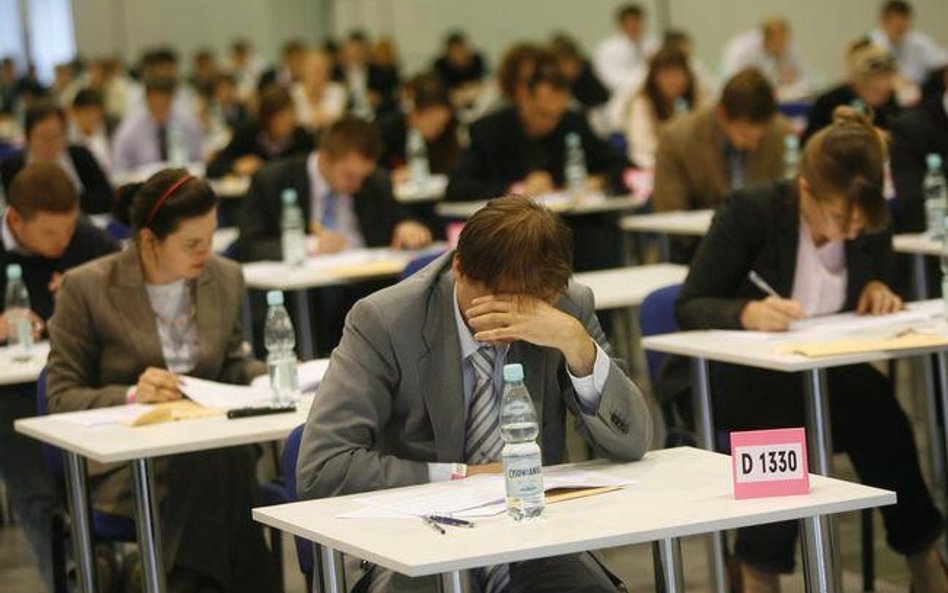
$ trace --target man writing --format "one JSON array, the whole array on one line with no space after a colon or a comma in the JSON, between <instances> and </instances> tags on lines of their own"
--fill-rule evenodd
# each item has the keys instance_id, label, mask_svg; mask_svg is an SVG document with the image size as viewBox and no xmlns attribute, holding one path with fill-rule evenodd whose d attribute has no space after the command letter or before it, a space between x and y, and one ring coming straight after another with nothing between
<instances>
[{"instance_id":1,"label":"man writing","mask_svg":"<svg viewBox=\"0 0 948 593\"><path fill-rule=\"evenodd\" d=\"M611 349L594 314L593 295L588 288L570 283L572 246L569 230L554 214L526 198L512 196L494 200L468 220L455 251L442 257L407 281L359 301L349 315L340 345L335 351L304 431L297 471L300 497L315 498L424 483L496 470L500 446L499 419L503 364L517 362L524 366L527 386L535 402L541 431L538 437L545 465L564 462L567 411L574 416L578 430L598 455L625 462L642 457L651 439L651 424L643 396L627 375L623 363L610 357ZM519 583L548 584L551 591L617 591L612 580L590 554L581 554L507 565L506 578L498 588L484 586L485 571L471 571L484 593L496 593ZM373 591L436 591L436 579L411 579L379 569L347 572L372 581Z\"/></svg>"}]
</instances>

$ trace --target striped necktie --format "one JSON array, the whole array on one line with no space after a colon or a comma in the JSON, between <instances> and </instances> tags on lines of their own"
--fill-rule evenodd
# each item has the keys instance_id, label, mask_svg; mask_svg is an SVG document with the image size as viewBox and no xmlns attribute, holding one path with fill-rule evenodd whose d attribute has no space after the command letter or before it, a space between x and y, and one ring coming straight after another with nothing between
<instances>
[{"instance_id":1,"label":"striped necktie","mask_svg":"<svg viewBox=\"0 0 948 593\"><path fill-rule=\"evenodd\" d=\"M335 230L338 228L338 211L337 213L338 198L335 192L330 192L325 195L324 200L322 219L321 222L324 229Z\"/></svg>"},{"instance_id":2,"label":"striped necktie","mask_svg":"<svg viewBox=\"0 0 948 593\"><path fill-rule=\"evenodd\" d=\"M494 371L496 352L495 347L484 345L468 358L475 371L475 385L467 420L465 448L465 459L468 464L483 464L498 461L504 444L500 432L500 396L494 388ZM502 593L509 590L510 580L509 566L505 563L486 567L478 571L484 593Z\"/></svg>"}]
</instances>

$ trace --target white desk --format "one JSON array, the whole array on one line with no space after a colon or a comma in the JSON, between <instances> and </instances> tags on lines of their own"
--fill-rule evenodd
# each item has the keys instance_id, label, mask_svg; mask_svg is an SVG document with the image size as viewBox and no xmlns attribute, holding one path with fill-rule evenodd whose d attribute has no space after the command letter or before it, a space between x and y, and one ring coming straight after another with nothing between
<instances>
[{"instance_id":1,"label":"white desk","mask_svg":"<svg viewBox=\"0 0 948 593\"><path fill-rule=\"evenodd\" d=\"M45 367L49 352L49 343L44 341L34 345L28 360L17 360L19 352L8 346L0 347L0 386L35 382L41 371Z\"/></svg>"},{"instance_id":2,"label":"white desk","mask_svg":"<svg viewBox=\"0 0 948 593\"><path fill-rule=\"evenodd\" d=\"M66 461L66 480L80 590L84 593L93 593L97 590L86 479L86 462L128 462L131 467L134 488L137 531L146 593L159 593L165 590L152 460L157 457L284 439L297 426L305 422L312 400L312 396L304 396L296 412L231 420L217 417L160 424L133 428L120 425L86 427L60 420L54 415L18 420L13 423L16 431L64 450Z\"/></svg>"},{"instance_id":3,"label":"white desk","mask_svg":"<svg viewBox=\"0 0 948 593\"><path fill-rule=\"evenodd\" d=\"M205 179L211 187L219 198L224 199L242 198L247 192L250 186L250 178L231 175L216 179L206 179L205 174L205 164L197 162L186 166L190 174L198 178ZM156 163L138 169L134 171L117 172L112 174L111 183L117 187L129 183L137 183L144 182L155 173L163 169L173 167L168 163Z\"/></svg>"},{"instance_id":4,"label":"white desk","mask_svg":"<svg viewBox=\"0 0 948 593\"><path fill-rule=\"evenodd\" d=\"M929 256L940 257L942 249L942 241L934 239L925 233L916 234L901 234L893 236L893 247L895 252L912 255L913 277L913 290L917 299L924 299L930 297L925 257Z\"/></svg>"},{"instance_id":5,"label":"white desk","mask_svg":"<svg viewBox=\"0 0 948 593\"><path fill-rule=\"evenodd\" d=\"M217 254L222 254L236 241L239 236L239 229L236 227L225 227L216 229L212 238L212 251Z\"/></svg>"},{"instance_id":6,"label":"white desk","mask_svg":"<svg viewBox=\"0 0 948 593\"><path fill-rule=\"evenodd\" d=\"M625 231L643 233L653 233L658 235L658 247L662 261L668 261L670 257L669 235L677 235L701 237L705 235L710 227L714 212L713 210L697 210L693 211L676 211L627 216L621 220L620 227Z\"/></svg>"},{"instance_id":7,"label":"white desk","mask_svg":"<svg viewBox=\"0 0 948 593\"><path fill-rule=\"evenodd\" d=\"M403 182L395 185L393 189L393 193L396 200L403 204L416 204L434 202L443 200L449 180L446 175L431 175L426 182L420 186L410 181Z\"/></svg>"},{"instance_id":8,"label":"white desk","mask_svg":"<svg viewBox=\"0 0 948 593\"><path fill-rule=\"evenodd\" d=\"M587 199L571 200L563 199L563 194L554 194L548 200L541 196L536 200L552 210L568 216L623 211L641 206L644 202L641 198L630 195L610 197L591 197ZM456 202L442 202L437 205L436 213L443 218L467 219L487 204L487 200L482 201Z\"/></svg>"},{"instance_id":9,"label":"white desk","mask_svg":"<svg viewBox=\"0 0 948 593\"><path fill-rule=\"evenodd\" d=\"M805 536L812 544L813 526L823 515L892 504L896 501L895 493L820 476L812 476L810 495L737 501L732 498L730 457L689 447L649 452L641 462L611 465L600 461L580 464L641 481L620 491L550 505L536 524L515 525L505 515L476 520L475 529L448 528L447 535L439 535L416 518L394 519L336 519L338 514L359 509L358 495L321 499L253 510L255 520L323 545L323 559L334 565L339 553L346 553L412 577L442 574L448 591L459 591L460 571L500 563L520 561L659 540L666 591L677 593L683 591L678 538L770 522L803 519ZM810 574L832 569L832 558L804 555ZM332 570L323 569L327 593L340 591ZM450 482L414 487L421 490L451 488Z\"/></svg>"},{"instance_id":10,"label":"white desk","mask_svg":"<svg viewBox=\"0 0 948 593\"><path fill-rule=\"evenodd\" d=\"M691 357L696 423L701 444L706 449L713 450L715 446L715 430L712 413L709 361L729 363L784 372L801 372L805 373L808 448L811 472L831 476L833 451L825 370L833 367L934 353L938 353L944 367L948 361L943 347L894 352L882 351L859 354L811 358L800 355L779 353L774 350L783 343L801 340L792 335L763 342L739 337L726 338L715 332L703 331L688 331L648 337L642 340L643 347L648 350ZM907 304L910 309L940 313L943 307L941 299ZM821 541L827 545L824 552L830 555L834 536L832 523L827 521ZM948 404L948 382L943 375L941 397L943 406ZM934 409L934 391L928 393L929 409ZM855 316L851 314L838 316L843 320ZM717 549L713 552L717 557L723 550Z\"/></svg>"},{"instance_id":11,"label":"white desk","mask_svg":"<svg viewBox=\"0 0 948 593\"><path fill-rule=\"evenodd\" d=\"M272 290L292 291L296 300L296 326L301 334L300 355L304 361L314 357L311 318L307 293L309 289L340 285L368 280L397 277L412 260L424 255L445 250L444 243L437 243L419 251L403 251L388 249L358 249L332 255L309 257L302 266L292 267L280 262L256 262L243 265L243 273L247 288L267 291Z\"/></svg>"},{"instance_id":12,"label":"white desk","mask_svg":"<svg viewBox=\"0 0 948 593\"><path fill-rule=\"evenodd\" d=\"M687 275L688 270L687 266L671 264L654 264L656 265L635 266L574 274L574 280L591 288L595 297L595 305L597 310L637 307L651 292L670 285L682 283Z\"/></svg>"}]
</instances>

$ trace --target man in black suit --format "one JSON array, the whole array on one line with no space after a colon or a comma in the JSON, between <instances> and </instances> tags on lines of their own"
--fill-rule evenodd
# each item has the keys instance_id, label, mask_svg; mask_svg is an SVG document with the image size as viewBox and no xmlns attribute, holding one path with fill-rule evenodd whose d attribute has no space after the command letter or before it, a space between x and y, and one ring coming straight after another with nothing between
<instances>
[{"instance_id":1,"label":"man in black suit","mask_svg":"<svg viewBox=\"0 0 948 593\"><path fill-rule=\"evenodd\" d=\"M83 146L67 144L67 118L64 110L45 102L36 105L28 110L25 118L26 148L7 159L0 166L0 176L5 191L9 192L14 178L30 162L50 162L58 164L65 172L79 194L79 204L82 211L87 214L111 213L113 198L113 190L108 179L93 154Z\"/></svg>"},{"instance_id":2,"label":"man in black suit","mask_svg":"<svg viewBox=\"0 0 948 593\"><path fill-rule=\"evenodd\" d=\"M475 122L470 128L470 144L452 173L445 197L451 201L481 200L511 192L538 196L564 187L565 137L572 132L579 135L585 155L588 174L587 189L612 194L627 193L621 176L628 163L624 156L592 132L584 115L567 110L571 97L569 82L553 59L546 57L539 60L527 83L525 92L518 95L513 106L502 109ZM576 236L575 268L578 272L621 265L621 235L613 215L570 216L568 221Z\"/></svg>"},{"instance_id":3,"label":"man in black suit","mask_svg":"<svg viewBox=\"0 0 948 593\"><path fill-rule=\"evenodd\" d=\"M55 296L63 273L69 269L117 250L118 246L114 239L80 217L79 199L72 181L58 165L47 162L37 162L25 166L12 181L8 189L9 207L0 219L0 295L5 293L7 280L5 270L9 264L19 264L30 297L34 328L37 339L42 335L45 322L52 315ZM45 580L51 589L51 528L53 515L60 507L62 495L57 481L47 470L38 442L14 433L13 420L36 415L35 383L3 387L0 391L0 474L7 484L15 515L25 531ZM0 344L5 343L9 332L8 321L0 309Z\"/></svg>"}]
</instances>

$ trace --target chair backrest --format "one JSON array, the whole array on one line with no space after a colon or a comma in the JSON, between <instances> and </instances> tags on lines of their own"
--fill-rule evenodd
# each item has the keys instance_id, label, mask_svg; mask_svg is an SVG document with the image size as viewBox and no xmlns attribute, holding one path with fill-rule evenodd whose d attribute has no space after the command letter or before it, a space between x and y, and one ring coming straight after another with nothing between
<instances>
[{"instance_id":1,"label":"chair backrest","mask_svg":"<svg viewBox=\"0 0 948 593\"><path fill-rule=\"evenodd\" d=\"M288 437L284 446L283 457L283 469L287 500L291 502L298 502L296 471L298 457L304 425L300 425L293 430ZM295 542L298 560L301 572L308 575L313 574L313 548L311 543L296 536Z\"/></svg>"},{"instance_id":2,"label":"chair backrest","mask_svg":"<svg viewBox=\"0 0 948 593\"><path fill-rule=\"evenodd\" d=\"M678 325L674 313L674 305L681 288L681 284L675 284L651 292L642 302L639 310L641 332L644 337L678 331ZM650 378L653 382L656 378L664 355L658 352L646 351L646 356Z\"/></svg>"},{"instance_id":3,"label":"chair backrest","mask_svg":"<svg viewBox=\"0 0 948 593\"><path fill-rule=\"evenodd\" d=\"M399 280L403 280L411 276L444 254L444 251L427 254L420 256L409 262L399 276Z\"/></svg>"},{"instance_id":4,"label":"chair backrest","mask_svg":"<svg viewBox=\"0 0 948 593\"><path fill-rule=\"evenodd\" d=\"M64 475L63 456L61 449L45 443L41 445L42 452L48 468L54 475L59 476ZM36 410L37 416L43 416L48 414L47 385L48 368L44 367L37 378L36 387Z\"/></svg>"}]
</instances>

